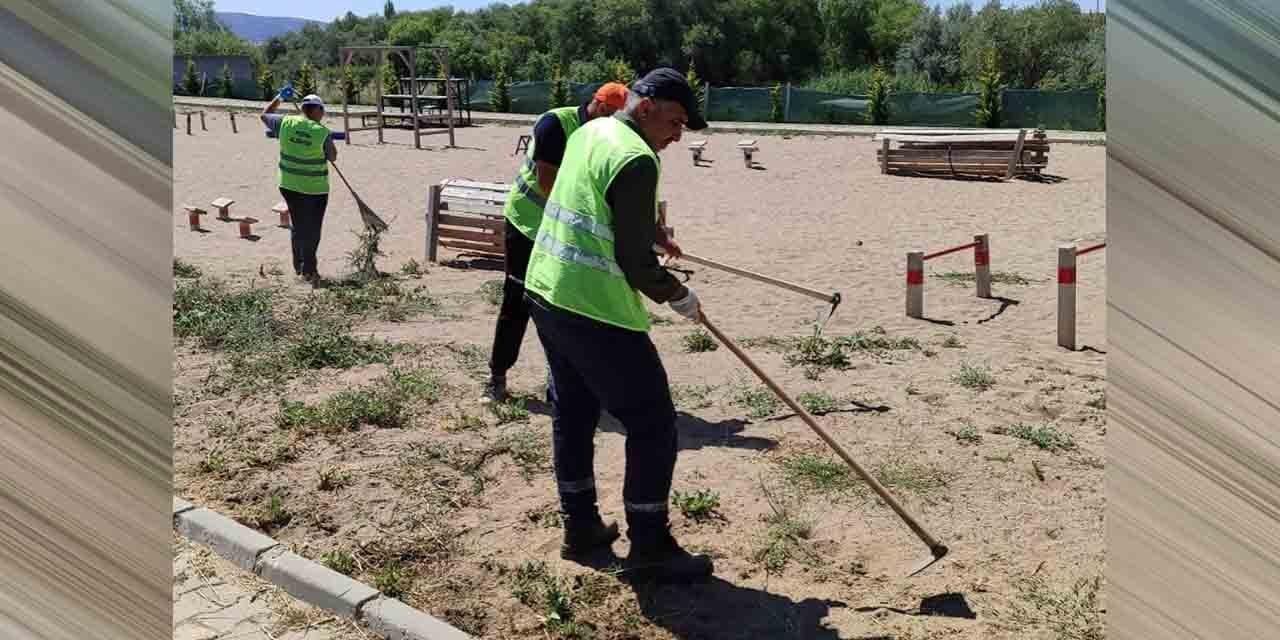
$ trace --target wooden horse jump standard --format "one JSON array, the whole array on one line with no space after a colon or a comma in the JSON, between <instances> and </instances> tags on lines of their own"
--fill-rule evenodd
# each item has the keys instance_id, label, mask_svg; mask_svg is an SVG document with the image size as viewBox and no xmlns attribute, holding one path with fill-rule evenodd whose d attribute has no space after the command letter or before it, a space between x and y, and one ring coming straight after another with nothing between
<instances>
[{"instance_id":1,"label":"wooden horse jump standard","mask_svg":"<svg viewBox=\"0 0 1280 640\"><path fill-rule=\"evenodd\" d=\"M906 312L909 317L923 319L924 267L925 261L972 248L974 252L974 257L976 288L976 296L980 298L991 298L990 255L989 234L979 234L974 236L974 242L927 254L922 251L912 251L907 254L907 277Z\"/></svg>"},{"instance_id":2,"label":"wooden horse jump standard","mask_svg":"<svg viewBox=\"0 0 1280 640\"><path fill-rule=\"evenodd\" d=\"M1078 257L1104 248L1107 244L1103 242L1080 250L1074 245L1063 245L1058 247L1058 345L1073 351L1076 350L1076 263Z\"/></svg>"},{"instance_id":3,"label":"wooden horse jump standard","mask_svg":"<svg viewBox=\"0 0 1280 640\"><path fill-rule=\"evenodd\" d=\"M744 161L746 168L753 168L754 165L752 157L753 153L759 150L756 139L749 140L738 141L737 146L743 153L744 157Z\"/></svg>"},{"instance_id":4,"label":"wooden horse jump standard","mask_svg":"<svg viewBox=\"0 0 1280 640\"><path fill-rule=\"evenodd\" d=\"M427 214L426 260L431 263L437 263L437 251L439 247L448 247L466 253L501 259L505 254L505 220L503 210L510 188L509 184L480 182L457 179L448 179L430 187Z\"/></svg>"}]
</instances>

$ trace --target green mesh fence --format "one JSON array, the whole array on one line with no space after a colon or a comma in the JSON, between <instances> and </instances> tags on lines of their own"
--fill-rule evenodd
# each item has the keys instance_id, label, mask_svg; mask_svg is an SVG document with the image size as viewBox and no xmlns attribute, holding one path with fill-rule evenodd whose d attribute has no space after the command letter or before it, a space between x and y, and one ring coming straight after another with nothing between
<instances>
[{"instance_id":1,"label":"green mesh fence","mask_svg":"<svg viewBox=\"0 0 1280 640\"><path fill-rule=\"evenodd\" d=\"M719 121L766 122L770 119L771 104L769 88L711 87L709 93L709 106L706 119Z\"/></svg>"},{"instance_id":2,"label":"green mesh fence","mask_svg":"<svg viewBox=\"0 0 1280 640\"><path fill-rule=\"evenodd\" d=\"M1016 128L1033 128L1041 126L1047 129L1072 130L1098 130L1097 92L1092 90L1063 92L1013 90L1003 92L1003 107L1002 126Z\"/></svg>"},{"instance_id":3,"label":"green mesh fence","mask_svg":"<svg viewBox=\"0 0 1280 640\"><path fill-rule=\"evenodd\" d=\"M528 114L540 114L548 110L551 106L549 102L552 86L552 82L542 81L526 81L510 83L510 93L512 98L511 113ZM489 102L494 83L490 80L471 81L470 97L472 109L476 111L492 111ZM578 83L569 83L570 94L572 98L571 103L575 105L587 101L603 83L582 84Z\"/></svg>"},{"instance_id":4,"label":"green mesh fence","mask_svg":"<svg viewBox=\"0 0 1280 640\"><path fill-rule=\"evenodd\" d=\"M1002 94L1003 114L1001 126L1012 128L1036 128L1087 131L1097 130L1097 93L1092 90L1057 92L1026 90L1008 90ZM893 126L923 126L974 127L978 98L977 93L897 93L890 96L889 124ZM788 91L784 86L782 94L786 122L816 124L866 124L867 96L843 95L793 87ZM708 119L716 121L769 122L772 105L769 87L710 87ZM540 114L549 108L550 82L515 82L510 85L513 113ZM479 80L471 83L471 104L474 111L490 111L489 95L493 81ZM575 105L587 100L602 83L582 84L570 83L570 90Z\"/></svg>"}]
</instances>

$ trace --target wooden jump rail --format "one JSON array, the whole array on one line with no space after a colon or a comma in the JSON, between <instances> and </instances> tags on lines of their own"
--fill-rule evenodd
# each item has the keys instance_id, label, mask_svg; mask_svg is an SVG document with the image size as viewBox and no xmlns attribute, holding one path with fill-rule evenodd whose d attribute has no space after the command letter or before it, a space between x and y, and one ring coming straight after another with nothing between
<instances>
[{"instance_id":1,"label":"wooden jump rail","mask_svg":"<svg viewBox=\"0 0 1280 640\"><path fill-rule=\"evenodd\" d=\"M456 179L448 179L430 187L426 219L426 258L429 263L436 263L439 246L455 249L465 254L477 254L485 258L502 259L505 254L505 219L503 212L510 185L501 183L490 183Z\"/></svg>"},{"instance_id":2,"label":"wooden jump rail","mask_svg":"<svg viewBox=\"0 0 1280 640\"><path fill-rule=\"evenodd\" d=\"M1076 351L1076 294L1077 272L1076 266L1078 257L1106 248L1104 242L1082 249L1077 249L1075 245L1061 245L1058 249L1058 345L1071 351Z\"/></svg>"},{"instance_id":3,"label":"wooden jump rail","mask_svg":"<svg viewBox=\"0 0 1280 640\"><path fill-rule=\"evenodd\" d=\"M908 252L907 256L906 293L906 312L909 317L920 319L924 318L924 262L933 259L969 249L974 249L975 280L976 284L976 296L980 298L991 298L990 253L989 234L979 234L974 236L973 242L926 254L919 250Z\"/></svg>"}]
</instances>

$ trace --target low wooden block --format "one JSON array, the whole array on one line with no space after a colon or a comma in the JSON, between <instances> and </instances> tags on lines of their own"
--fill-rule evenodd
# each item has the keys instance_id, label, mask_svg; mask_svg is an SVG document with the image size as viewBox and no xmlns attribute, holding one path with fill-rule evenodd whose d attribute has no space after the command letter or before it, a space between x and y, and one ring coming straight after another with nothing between
<instances>
[{"instance_id":1,"label":"low wooden block","mask_svg":"<svg viewBox=\"0 0 1280 640\"><path fill-rule=\"evenodd\" d=\"M244 218L239 221L239 227L240 237L246 239L250 238L252 235L252 224L257 223L258 220L251 218Z\"/></svg>"},{"instance_id":2,"label":"low wooden block","mask_svg":"<svg viewBox=\"0 0 1280 640\"><path fill-rule=\"evenodd\" d=\"M290 228L291 224L290 213L286 202L282 201L273 206L271 210L279 216L279 226L283 228Z\"/></svg>"},{"instance_id":3,"label":"low wooden block","mask_svg":"<svg viewBox=\"0 0 1280 640\"><path fill-rule=\"evenodd\" d=\"M200 216L207 213L204 209L191 205L184 205L183 207L188 213L189 228L194 231L200 229Z\"/></svg>"},{"instance_id":4,"label":"low wooden block","mask_svg":"<svg viewBox=\"0 0 1280 640\"><path fill-rule=\"evenodd\" d=\"M209 204L219 210L218 219L226 221L230 219L229 210L230 206L234 204L234 200L220 196Z\"/></svg>"}]
</instances>

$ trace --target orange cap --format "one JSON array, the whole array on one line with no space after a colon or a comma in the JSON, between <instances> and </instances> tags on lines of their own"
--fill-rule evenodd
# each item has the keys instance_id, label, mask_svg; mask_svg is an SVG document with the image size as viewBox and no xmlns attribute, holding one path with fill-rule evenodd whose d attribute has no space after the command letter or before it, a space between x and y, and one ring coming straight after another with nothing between
<instances>
[{"instance_id":1,"label":"orange cap","mask_svg":"<svg viewBox=\"0 0 1280 640\"><path fill-rule=\"evenodd\" d=\"M628 90L626 86L620 83L614 82L610 82L601 86L594 94L594 100L608 105L616 109L621 109L625 107L628 94Z\"/></svg>"}]
</instances>

